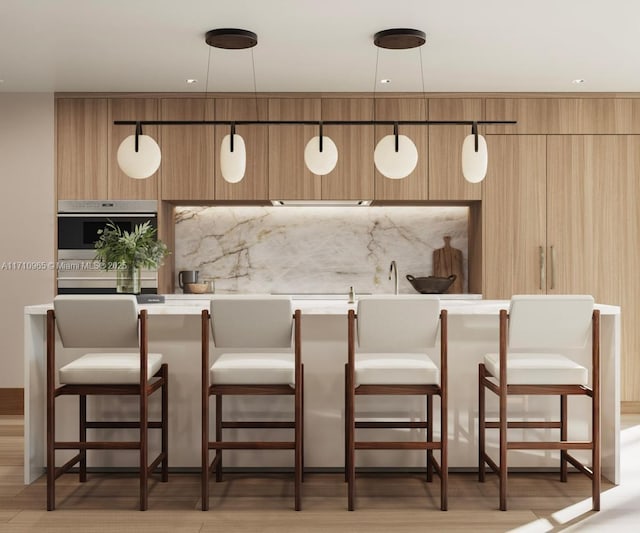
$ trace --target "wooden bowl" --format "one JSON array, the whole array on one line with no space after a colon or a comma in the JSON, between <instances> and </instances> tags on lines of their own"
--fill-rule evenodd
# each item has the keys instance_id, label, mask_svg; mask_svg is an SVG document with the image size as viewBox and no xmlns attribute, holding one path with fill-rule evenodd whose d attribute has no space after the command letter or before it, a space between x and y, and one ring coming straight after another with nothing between
<instances>
[{"instance_id":1,"label":"wooden bowl","mask_svg":"<svg viewBox=\"0 0 640 533\"><path fill-rule=\"evenodd\" d=\"M207 290L207 283L185 283L183 291L185 294L204 294Z\"/></svg>"}]
</instances>

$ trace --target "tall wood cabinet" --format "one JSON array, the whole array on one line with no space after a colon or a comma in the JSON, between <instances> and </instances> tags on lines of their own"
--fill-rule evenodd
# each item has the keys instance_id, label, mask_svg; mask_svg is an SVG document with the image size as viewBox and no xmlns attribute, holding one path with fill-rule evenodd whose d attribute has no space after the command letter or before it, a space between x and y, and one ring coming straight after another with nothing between
<instances>
[{"instance_id":1,"label":"tall wood cabinet","mask_svg":"<svg viewBox=\"0 0 640 533\"><path fill-rule=\"evenodd\" d=\"M104 98L61 98L56 100L56 157L57 199L65 200L106 198L108 193L108 168L107 145L108 127L107 123L108 107L108 100Z\"/></svg>"},{"instance_id":2,"label":"tall wood cabinet","mask_svg":"<svg viewBox=\"0 0 640 533\"><path fill-rule=\"evenodd\" d=\"M598 303L621 306L622 310L622 401L640 401L640 338L636 324L640 311L640 283L636 271L640 258L637 243L640 239L640 210L636 202L640 195L640 135L487 135L490 154L488 174L483 186L483 293L485 298L508 298L517 293L592 294Z\"/></svg>"},{"instance_id":3,"label":"tall wood cabinet","mask_svg":"<svg viewBox=\"0 0 640 533\"><path fill-rule=\"evenodd\" d=\"M590 293L601 303L621 306L622 336L621 350L622 360L621 376L623 401L640 401L640 336L637 331L637 322L640 310L640 281L636 272L640 257L637 244L640 238L640 210L637 205L640 192L640 135L571 135L573 136L548 136L548 199L547 222L548 242L553 248L550 293Z\"/></svg>"},{"instance_id":4,"label":"tall wood cabinet","mask_svg":"<svg viewBox=\"0 0 640 533\"><path fill-rule=\"evenodd\" d=\"M483 296L489 299L509 299L514 294L534 294L546 292L545 256L546 252L546 136L519 136L494 135L486 137L490 155L487 176L483 183Z\"/></svg>"}]
</instances>

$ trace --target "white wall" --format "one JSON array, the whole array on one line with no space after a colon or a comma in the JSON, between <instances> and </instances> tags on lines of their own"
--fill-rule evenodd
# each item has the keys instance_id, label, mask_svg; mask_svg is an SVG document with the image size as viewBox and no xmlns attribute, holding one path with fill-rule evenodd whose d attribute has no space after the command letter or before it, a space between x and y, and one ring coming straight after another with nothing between
<instances>
[{"instance_id":1,"label":"white wall","mask_svg":"<svg viewBox=\"0 0 640 533\"><path fill-rule=\"evenodd\" d=\"M53 93L0 93L0 339L0 388L23 387L23 306L51 301L54 293L54 270L51 265L54 255L54 105ZM24 262L37 263L29 265Z\"/></svg>"}]
</instances>

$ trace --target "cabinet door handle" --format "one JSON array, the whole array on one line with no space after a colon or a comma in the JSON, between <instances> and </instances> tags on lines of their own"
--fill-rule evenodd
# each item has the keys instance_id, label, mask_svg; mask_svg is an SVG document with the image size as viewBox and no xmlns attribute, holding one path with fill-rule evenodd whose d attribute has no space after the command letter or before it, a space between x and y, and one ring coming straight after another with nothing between
<instances>
[{"instance_id":1,"label":"cabinet door handle","mask_svg":"<svg viewBox=\"0 0 640 533\"><path fill-rule=\"evenodd\" d=\"M555 266L556 260L555 262L556 256L554 246L550 246L551 262L551 276L550 289L554 290L555 286Z\"/></svg>"},{"instance_id":2,"label":"cabinet door handle","mask_svg":"<svg viewBox=\"0 0 640 533\"><path fill-rule=\"evenodd\" d=\"M544 290L546 281L546 267L545 246L539 246L540 271L540 290Z\"/></svg>"}]
</instances>

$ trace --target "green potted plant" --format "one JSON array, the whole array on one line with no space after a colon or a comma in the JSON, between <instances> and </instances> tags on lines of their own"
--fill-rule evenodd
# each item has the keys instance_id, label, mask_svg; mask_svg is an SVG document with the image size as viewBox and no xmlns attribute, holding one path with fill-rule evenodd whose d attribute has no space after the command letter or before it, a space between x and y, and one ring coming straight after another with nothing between
<instances>
[{"instance_id":1,"label":"green potted plant","mask_svg":"<svg viewBox=\"0 0 640 533\"><path fill-rule=\"evenodd\" d=\"M99 238L95 243L96 255L95 259L100 261L102 270L116 270L117 276L116 289L117 293L130 293L137 294L141 292L141 285L140 281L141 269L157 269L162 263L163 258L169 254L167 247L164 243L156 238L157 229L152 227L149 221L136 225L131 232L123 230L110 220L104 229L98 230Z\"/></svg>"}]
</instances>

